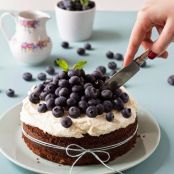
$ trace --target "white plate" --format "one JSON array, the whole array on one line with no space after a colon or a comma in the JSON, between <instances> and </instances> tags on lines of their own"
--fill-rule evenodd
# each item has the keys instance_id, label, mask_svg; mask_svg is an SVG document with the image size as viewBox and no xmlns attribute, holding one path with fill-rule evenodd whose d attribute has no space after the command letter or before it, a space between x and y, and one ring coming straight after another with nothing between
<instances>
[{"instance_id":1,"label":"white plate","mask_svg":"<svg viewBox=\"0 0 174 174\"><path fill-rule=\"evenodd\" d=\"M20 122L19 115L22 105L18 104L7 112L5 113L0 121L0 152L7 158L14 163L26 169L36 172L46 174L68 174L69 170L70 170L70 166L62 165L57 164L43 159L34 154L27 148L22 139L21 136ZM152 116L148 113L141 109L140 108L138 112L139 120L139 134L141 135L136 144L134 148L126 154L109 163L109 166L117 170L122 171L132 167L140 163L146 159L154 152L158 145L160 140L160 129L158 124ZM93 165L87 166L74 167L73 174L102 174L110 172L105 168L101 165ZM39 163L37 162L39 158Z\"/></svg>"}]
</instances>

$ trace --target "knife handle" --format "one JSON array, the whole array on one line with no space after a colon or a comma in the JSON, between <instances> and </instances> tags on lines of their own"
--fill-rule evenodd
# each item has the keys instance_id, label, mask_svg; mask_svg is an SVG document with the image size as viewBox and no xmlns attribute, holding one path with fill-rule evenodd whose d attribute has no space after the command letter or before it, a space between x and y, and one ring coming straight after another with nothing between
<instances>
[{"instance_id":1,"label":"knife handle","mask_svg":"<svg viewBox=\"0 0 174 174\"><path fill-rule=\"evenodd\" d=\"M147 58L150 52L151 52L148 48L145 52L138 57L133 60L140 66L142 65Z\"/></svg>"}]
</instances>

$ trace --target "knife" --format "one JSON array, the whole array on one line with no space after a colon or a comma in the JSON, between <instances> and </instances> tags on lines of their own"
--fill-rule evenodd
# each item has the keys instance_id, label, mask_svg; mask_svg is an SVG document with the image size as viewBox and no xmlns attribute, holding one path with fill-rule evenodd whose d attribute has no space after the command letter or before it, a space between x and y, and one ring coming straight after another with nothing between
<instances>
[{"instance_id":1,"label":"knife","mask_svg":"<svg viewBox=\"0 0 174 174\"><path fill-rule=\"evenodd\" d=\"M106 81L106 85L110 85L108 86L113 87L115 88L116 87L118 88L125 84L128 80L132 78L140 69L141 66L147 58L149 53L149 49L147 50L142 54L133 60L128 66L123 68L113 75L110 79Z\"/></svg>"}]
</instances>

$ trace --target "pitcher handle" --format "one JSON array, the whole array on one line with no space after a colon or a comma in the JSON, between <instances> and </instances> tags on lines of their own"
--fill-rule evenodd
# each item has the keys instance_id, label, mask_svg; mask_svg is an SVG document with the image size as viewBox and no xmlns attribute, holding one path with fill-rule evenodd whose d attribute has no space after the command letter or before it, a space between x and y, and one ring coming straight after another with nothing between
<instances>
[{"instance_id":1,"label":"pitcher handle","mask_svg":"<svg viewBox=\"0 0 174 174\"><path fill-rule=\"evenodd\" d=\"M14 18L17 16L13 13L9 12L6 12L4 13L0 16L0 30L1 30L3 34L5 39L6 39L6 40L8 43L11 37L7 34L7 33L4 26L5 26L3 19L4 21L4 17L9 16L13 17Z\"/></svg>"}]
</instances>

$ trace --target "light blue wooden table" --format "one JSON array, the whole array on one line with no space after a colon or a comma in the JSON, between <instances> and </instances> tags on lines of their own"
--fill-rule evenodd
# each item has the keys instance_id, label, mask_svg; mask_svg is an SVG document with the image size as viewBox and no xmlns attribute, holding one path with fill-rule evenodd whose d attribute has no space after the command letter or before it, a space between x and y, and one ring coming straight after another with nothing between
<instances>
[{"instance_id":1,"label":"light blue wooden table","mask_svg":"<svg viewBox=\"0 0 174 174\"><path fill-rule=\"evenodd\" d=\"M153 61L148 61L148 66L136 75L127 85L128 88L136 98L138 103L147 110L152 113L159 123L161 128L161 141L159 146L153 155L148 159L139 165L124 172L127 174L173 174L174 168L174 93L174 87L167 84L167 78L170 74L174 74L174 49L171 44L169 50L170 56L168 60L157 59ZM21 77L23 73L28 71L33 73L34 77L36 77L37 73L45 70L45 67L49 64L53 64L53 60L57 57L62 57L67 59L71 65L81 58L81 57L76 54L76 49L84 45L84 43L71 43L72 49L65 50L60 47L60 39L58 36L54 15L52 12L53 19L48 23L48 30L49 34L53 40L54 47L49 61L38 67L30 67L22 65L15 60L11 54L7 44L0 33L0 114L1 114L20 101L26 96L27 92L31 87L34 84L39 81L29 82L25 82ZM126 49L131 29L136 18L136 13L132 12L98 12L96 16L94 31L91 40L89 41L95 49L94 51L89 51L89 56L84 57L88 62L86 69L87 71L91 71L100 64L106 65L108 61L105 56L106 51L109 49L124 53ZM0 154L0 174L30 174L32 173L13 164ZM13 88L19 96L15 98L7 98L4 91L9 88ZM14 24L12 22L8 28L13 28ZM121 62L118 62L119 66L121 66ZM154 32L154 39L156 35Z\"/></svg>"}]
</instances>

